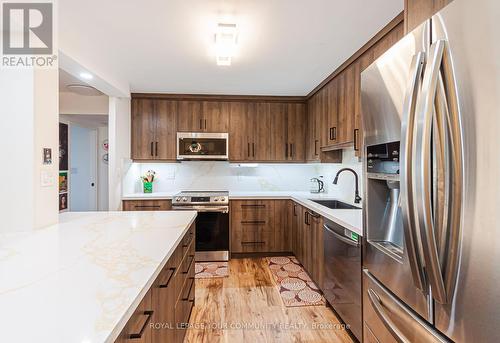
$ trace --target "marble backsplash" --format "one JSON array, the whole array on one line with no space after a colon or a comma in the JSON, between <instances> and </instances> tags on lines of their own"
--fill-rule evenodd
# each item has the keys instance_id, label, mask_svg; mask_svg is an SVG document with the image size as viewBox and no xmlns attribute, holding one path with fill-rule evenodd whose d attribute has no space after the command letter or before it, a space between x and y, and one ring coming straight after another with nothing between
<instances>
[{"instance_id":1,"label":"marble backsplash","mask_svg":"<svg viewBox=\"0 0 500 343\"><path fill-rule=\"evenodd\" d=\"M237 192L247 191L251 192L266 191L310 191L310 178L322 175L325 183L326 193L334 197L351 202L354 195L354 176L350 173L342 174L337 186L332 184L334 177L338 170L344 167L351 167L361 176L362 166L352 150L345 150L342 164L242 164L234 164L222 161L189 161L178 163L131 163L123 181L124 194L138 193L142 192L140 176L149 170L155 170L157 177L154 183L154 192L167 192L185 190L225 190Z\"/></svg>"}]
</instances>

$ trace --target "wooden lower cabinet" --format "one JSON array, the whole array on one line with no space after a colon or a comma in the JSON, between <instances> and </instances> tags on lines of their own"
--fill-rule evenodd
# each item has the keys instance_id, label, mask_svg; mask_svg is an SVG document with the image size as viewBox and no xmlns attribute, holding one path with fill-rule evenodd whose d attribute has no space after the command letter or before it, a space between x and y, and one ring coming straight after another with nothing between
<instances>
[{"instance_id":1,"label":"wooden lower cabinet","mask_svg":"<svg viewBox=\"0 0 500 343\"><path fill-rule=\"evenodd\" d=\"M231 253L291 253L294 240L293 233L290 229L293 223L293 202L288 200L232 200L230 205L231 227Z\"/></svg>"},{"instance_id":2,"label":"wooden lower cabinet","mask_svg":"<svg viewBox=\"0 0 500 343\"><path fill-rule=\"evenodd\" d=\"M166 211L172 209L172 204L171 200L123 200L122 206L124 211Z\"/></svg>"},{"instance_id":3,"label":"wooden lower cabinet","mask_svg":"<svg viewBox=\"0 0 500 343\"><path fill-rule=\"evenodd\" d=\"M160 273L123 329L115 343L161 343L170 342L179 343L183 342L192 308L195 301L195 276L194 269L195 243L194 239L195 229L194 223L180 243Z\"/></svg>"},{"instance_id":4,"label":"wooden lower cabinet","mask_svg":"<svg viewBox=\"0 0 500 343\"><path fill-rule=\"evenodd\" d=\"M231 227L231 253L248 253L271 252L275 251L275 204L274 200L233 200L230 205Z\"/></svg>"},{"instance_id":5,"label":"wooden lower cabinet","mask_svg":"<svg viewBox=\"0 0 500 343\"><path fill-rule=\"evenodd\" d=\"M248 253L271 253L294 254L315 282L320 286L323 279L323 217L291 200L232 200L230 209L231 223L231 253L235 254Z\"/></svg>"},{"instance_id":6,"label":"wooden lower cabinet","mask_svg":"<svg viewBox=\"0 0 500 343\"><path fill-rule=\"evenodd\" d=\"M292 223L291 227L292 237L292 251L304 268L309 274L313 280L318 285L322 285L324 272L323 267L323 257L324 253L323 244L323 218L314 212L292 201Z\"/></svg>"}]
</instances>

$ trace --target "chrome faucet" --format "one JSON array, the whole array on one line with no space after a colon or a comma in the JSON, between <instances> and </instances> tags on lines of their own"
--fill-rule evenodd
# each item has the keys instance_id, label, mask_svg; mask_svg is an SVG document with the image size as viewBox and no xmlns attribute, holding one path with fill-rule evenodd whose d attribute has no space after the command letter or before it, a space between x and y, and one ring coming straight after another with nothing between
<instances>
[{"instance_id":1,"label":"chrome faucet","mask_svg":"<svg viewBox=\"0 0 500 343\"><path fill-rule=\"evenodd\" d=\"M359 202L363 199L359 196L359 188L358 179L358 175L353 169L349 168L341 168L337 173L334 179L333 183L335 186L338 182L339 175L344 171L349 171L353 173L355 177L355 198L354 203L361 203Z\"/></svg>"}]
</instances>

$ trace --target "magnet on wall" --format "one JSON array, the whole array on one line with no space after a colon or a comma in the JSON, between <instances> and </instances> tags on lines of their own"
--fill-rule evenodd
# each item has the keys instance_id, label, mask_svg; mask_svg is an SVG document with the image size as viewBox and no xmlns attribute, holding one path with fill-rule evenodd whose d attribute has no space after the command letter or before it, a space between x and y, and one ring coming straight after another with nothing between
<instances>
[{"instance_id":1,"label":"magnet on wall","mask_svg":"<svg viewBox=\"0 0 500 343\"><path fill-rule=\"evenodd\" d=\"M43 148L43 163L44 165L48 165L52 164L52 149L50 148Z\"/></svg>"}]
</instances>

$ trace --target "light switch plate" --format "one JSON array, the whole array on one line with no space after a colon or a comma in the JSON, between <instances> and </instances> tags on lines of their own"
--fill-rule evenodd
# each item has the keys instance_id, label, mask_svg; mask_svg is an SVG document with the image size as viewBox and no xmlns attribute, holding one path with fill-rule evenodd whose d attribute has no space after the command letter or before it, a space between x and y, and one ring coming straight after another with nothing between
<instances>
[{"instance_id":1,"label":"light switch plate","mask_svg":"<svg viewBox=\"0 0 500 343\"><path fill-rule=\"evenodd\" d=\"M52 172L44 170L42 170L41 173L41 186L44 187L50 187L54 185L54 176Z\"/></svg>"}]
</instances>

